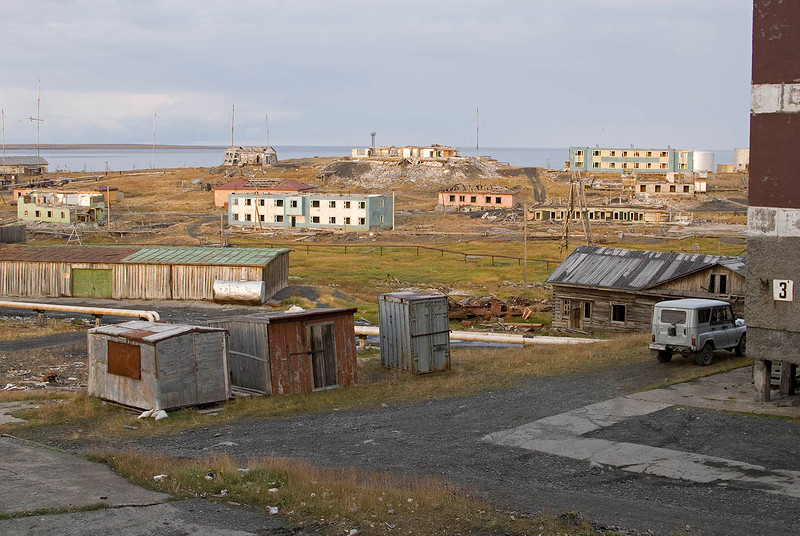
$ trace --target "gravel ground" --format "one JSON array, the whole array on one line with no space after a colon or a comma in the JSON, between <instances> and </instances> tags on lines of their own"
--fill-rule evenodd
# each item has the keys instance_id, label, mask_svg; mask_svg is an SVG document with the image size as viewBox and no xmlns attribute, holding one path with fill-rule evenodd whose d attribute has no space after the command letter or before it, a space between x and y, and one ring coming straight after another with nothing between
<instances>
[{"instance_id":1,"label":"gravel ground","mask_svg":"<svg viewBox=\"0 0 800 536\"><path fill-rule=\"evenodd\" d=\"M559 514L573 510L600 526L621 527L634 533L672 534L682 531L691 534L797 534L796 520L800 518L800 500L754 491L708 486L594 467L584 462L484 443L479 439L489 433L631 392L652 379L658 368L647 363L622 371L604 371L588 377L570 376L533 380L520 388L482 393L474 396L387 407L370 411L332 412L295 418L271 419L191 430L173 436L119 440L110 445L69 442L57 446L77 451L107 448L132 448L178 456L195 457L223 451L240 458L271 455L304 458L325 466L356 466L370 469L443 475L465 490L482 496L499 508L515 512ZM619 426L618 436L659 446L690 450L702 444L702 451L740 459L739 453L759 443L754 439L732 454L729 447L736 429L745 430L748 437L761 438L772 451L763 446L755 460L770 467L782 467L800 429L800 425L775 420L696 410L676 410L676 423L659 426L659 419L667 410L649 418L632 419ZM615 425L603 433L614 434Z\"/></svg>"}]
</instances>

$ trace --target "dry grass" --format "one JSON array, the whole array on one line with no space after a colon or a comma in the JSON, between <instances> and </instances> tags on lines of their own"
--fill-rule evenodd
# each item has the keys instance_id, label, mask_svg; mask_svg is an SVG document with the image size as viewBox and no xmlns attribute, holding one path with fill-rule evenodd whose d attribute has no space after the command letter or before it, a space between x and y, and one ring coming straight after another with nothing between
<instances>
[{"instance_id":1,"label":"dry grass","mask_svg":"<svg viewBox=\"0 0 800 536\"><path fill-rule=\"evenodd\" d=\"M159 456L127 452L118 454L98 456L101 460L136 483L181 497L203 496L251 506L268 511L268 507L278 507L278 516L297 526L324 535L341 535L355 529L365 534L400 534L433 535L472 534L546 534L583 535L597 534L592 527L578 519L573 512L566 513L561 520L544 517L516 517L495 511L482 502L461 494L440 478L406 474L402 479L395 474L369 472L353 469L321 469L301 460L271 458L250 460L240 464L225 455L198 460L180 460ZM153 481L153 475L168 475L159 482Z\"/></svg>"},{"instance_id":2,"label":"dry grass","mask_svg":"<svg viewBox=\"0 0 800 536\"><path fill-rule=\"evenodd\" d=\"M77 322L67 321L61 319L45 318L45 326L39 326L37 318L29 316L27 317L8 317L0 318L0 341L12 341L45 336L57 333L62 333L87 330L89 326L85 323L81 321Z\"/></svg>"}]
</instances>

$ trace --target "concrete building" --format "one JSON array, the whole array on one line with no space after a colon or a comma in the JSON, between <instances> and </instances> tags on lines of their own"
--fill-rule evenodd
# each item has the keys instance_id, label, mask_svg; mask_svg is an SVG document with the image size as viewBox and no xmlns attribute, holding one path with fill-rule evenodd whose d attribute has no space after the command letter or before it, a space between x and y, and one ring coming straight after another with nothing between
<instances>
[{"instance_id":1,"label":"concrete building","mask_svg":"<svg viewBox=\"0 0 800 536\"><path fill-rule=\"evenodd\" d=\"M670 148L610 148L598 147L569 147L569 170L576 171L626 173L649 173L694 172L693 155L693 150L678 150Z\"/></svg>"},{"instance_id":2,"label":"concrete building","mask_svg":"<svg viewBox=\"0 0 800 536\"><path fill-rule=\"evenodd\" d=\"M44 158L33 156L8 156L4 157L0 156L0 177L4 178L13 182L17 182L23 177L39 176L48 171L48 162Z\"/></svg>"},{"instance_id":3,"label":"concrete building","mask_svg":"<svg viewBox=\"0 0 800 536\"><path fill-rule=\"evenodd\" d=\"M275 164L278 162L276 150L269 146L230 146L225 153L222 166L245 166L252 165L259 166Z\"/></svg>"},{"instance_id":4,"label":"concrete building","mask_svg":"<svg viewBox=\"0 0 800 536\"><path fill-rule=\"evenodd\" d=\"M586 211L589 221L611 223L657 223L670 221L670 211L664 207L656 207L649 205L623 204L615 204L613 205L591 205L586 207ZM562 204L545 204L533 207L529 210L533 213L532 221L552 221L563 222L568 215L572 215L570 221L582 221L583 217L580 208L576 206L570 213L568 205Z\"/></svg>"},{"instance_id":5,"label":"concrete building","mask_svg":"<svg viewBox=\"0 0 800 536\"><path fill-rule=\"evenodd\" d=\"M373 228L393 228L393 197L389 195L373 195L325 193L303 194L265 194L243 193L229 195L228 222L231 226L262 228L266 227L311 228L353 230L367 230Z\"/></svg>"},{"instance_id":6,"label":"concrete building","mask_svg":"<svg viewBox=\"0 0 800 536\"><path fill-rule=\"evenodd\" d=\"M104 194L71 192L45 191L34 191L17 197L17 216L19 220L26 222L39 222L69 225L94 222L101 224L106 224L106 204Z\"/></svg>"},{"instance_id":7,"label":"concrete building","mask_svg":"<svg viewBox=\"0 0 800 536\"><path fill-rule=\"evenodd\" d=\"M364 148L353 148L351 152L352 158L400 159L419 160L432 159L430 160L454 158L458 156L458 149L453 147L434 145L428 146L404 146L400 147L388 146L383 146Z\"/></svg>"},{"instance_id":8,"label":"concrete building","mask_svg":"<svg viewBox=\"0 0 800 536\"><path fill-rule=\"evenodd\" d=\"M754 0L750 141L750 166L747 251L748 257L747 302L745 317L748 325L748 355L754 359L755 399L763 401L770 400L770 380L773 363L781 363L780 391L784 394L795 393L797 366L800 362L800 300L795 300L794 282L800 282L800 177L797 172L797 149L800 144L800 85L797 81L800 73L800 3Z\"/></svg>"},{"instance_id":9,"label":"concrete building","mask_svg":"<svg viewBox=\"0 0 800 536\"><path fill-rule=\"evenodd\" d=\"M707 192L707 178L690 174L680 174L671 172L666 174L666 180L655 177L644 176L644 177L637 176L634 182L634 190L636 195L651 196L692 196L696 194Z\"/></svg>"},{"instance_id":10,"label":"concrete building","mask_svg":"<svg viewBox=\"0 0 800 536\"><path fill-rule=\"evenodd\" d=\"M479 185L458 184L438 192L438 203L436 209L442 211L477 210L511 208L517 204L517 196L520 188L511 188L495 185Z\"/></svg>"},{"instance_id":11,"label":"concrete building","mask_svg":"<svg viewBox=\"0 0 800 536\"><path fill-rule=\"evenodd\" d=\"M296 194L313 190L315 186L292 180L245 178L240 178L214 188L214 206L220 207L227 206L228 202L228 196L233 193L245 193L286 194Z\"/></svg>"},{"instance_id":12,"label":"concrete building","mask_svg":"<svg viewBox=\"0 0 800 536\"><path fill-rule=\"evenodd\" d=\"M124 193L119 191L117 187L109 186L99 186L94 188L79 188L75 189L69 188L62 188L58 189L50 188L36 188L32 187L16 188L12 188L13 196L15 200L24 195L33 192L55 193L66 194L86 194L103 195L107 202L116 202L124 199Z\"/></svg>"},{"instance_id":13,"label":"concrete building","mask_svg":"<svg viewBox=\"0 0 800 536\"><path fill-rule=\"evenodd\" d=\"M750 154L750 148L734 148L734 170L737 172L746 172L749 170Z\"/></svg>"},{"instance_id":14,"label":"concrete building","mask_svg":"<svg viewBox=\"0 0 800 536\"><path fill-rule=\"evenodd\" d=\"M707 298L720 299L731 303L738 314L744 309L745 263L743 257L731 257L584 246L578 246L553 272L546 280L553 287L553 327L592 331L626 331L645 332L650 330L653 305L659 301L682 298Z\"/></svg>"}]
</instances>

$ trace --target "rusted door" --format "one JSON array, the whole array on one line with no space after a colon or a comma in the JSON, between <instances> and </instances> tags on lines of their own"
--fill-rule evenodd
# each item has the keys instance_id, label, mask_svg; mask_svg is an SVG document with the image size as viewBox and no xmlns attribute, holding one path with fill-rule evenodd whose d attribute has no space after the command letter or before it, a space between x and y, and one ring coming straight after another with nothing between
<instances>
[{"instance_id":1,"label":"rusted door","mask_svg":"<svg viewBox=\"0 0 800 536\"><path fill-rule=\"evenodd\" d=\"M312 324L308 326L308 334L311 363L313 386L314 389L324 388L337 385L336 364L336 352L334 334L334 323L326 323Z\"/></svg>"}]
</instances>

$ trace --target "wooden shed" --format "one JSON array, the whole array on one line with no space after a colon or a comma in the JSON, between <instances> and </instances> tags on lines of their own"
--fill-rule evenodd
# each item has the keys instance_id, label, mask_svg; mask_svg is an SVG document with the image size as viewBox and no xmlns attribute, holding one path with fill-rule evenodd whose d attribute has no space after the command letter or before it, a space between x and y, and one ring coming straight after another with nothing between
<instances>
[{"instance_id":1,"label":"wooden shed","mask_svg":"<svg viewBox=\"0 0 800 536\"><path fill-rule=\"evenodd\" d=\"M315 390L356 384L358 379L353 315L357 309L352 308L309 309L301 312L272 312L209 320L208 325L228 330L229 381L233 385L274 395L309 392Z\"/></svg>"},{"instance_id":2,"label":"wooden shed","mask_svg":"<svg viewBox=\"0 0 800 536\"><path fill-rule=\"evenodd\" d=\"M553 327L581 331L618 331L641 332L650 330L653 305L662 300L685 298L705 298L723 300L732 304L734 311L741 315L744 309L745 259L740 257L620 249L580 245L553 272L546 280L553 287Z\"/></svg>"},{"instance_id":3,"label":"wooden shed","mask_svg":"<svg viewBox=\"0 0 800 536\"><path fill-rule=\"evenodd\" d=\"M447 297L443 295L413 291L398 292L379 295L379 322L381 363L385 367L409 370L417 374L448 370L450 366L449 319Z\"/></svg>"},{"instance_id":4,"label":"wooden shed","mask_svg":"<svg viewBox=\"0 0 800 536\"><path fill-rule=\"evenodd\" d=\"M158 323L137 320L94 328L88 331L88 356L89 368L88 391L91 395L140 409L170 409L223 401L229 397L226 355L226 338L224 329L190 325Z\"/></svg>"},{"instance_id":5,"label":"wooden shed","mask_svg":"<svg viewBox=\"0 0 800 536\"><path fill-rule=\"evenodd\" d=\"M288 249L195 247L131 246L43 246L0 244L0 296L39 297L78 297L146 300L212 300L214 281L264 281L267 300L288 285Z\"/></svg>"}]
</instances>

